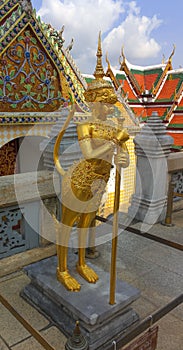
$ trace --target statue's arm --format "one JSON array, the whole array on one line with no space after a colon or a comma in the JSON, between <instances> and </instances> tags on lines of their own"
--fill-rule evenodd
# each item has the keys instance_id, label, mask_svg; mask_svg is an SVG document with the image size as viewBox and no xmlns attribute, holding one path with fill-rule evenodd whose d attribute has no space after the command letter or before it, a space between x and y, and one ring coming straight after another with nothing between
<instances>
[{"instance_id":1,"label":"statue's arm","mask_svg":"<svg viewBox=\"0 0 183 350\"><path fill-rule=\"evenodd\" d=\"M114 161L116 165L120 165L123 168L125 168L129 166L130 162L129 153L127 147L125 143L124 142L120 148L119 146L118 153L115 155L114 160Z\"/></svg>"},{"instance_id":2,"label":"statue's arm","mask_svg":"<svg viewBox=\"0 0 183 350\"><path fill-rule=\"evenodd\" d=\"M118 150L117 155L115 155L114 161L116 165L119 165L124 168L128 167L130 162L128 149L126 145L126 141L129 139L129 135L126 129L118 129L116 135L116 137L118 145Z\"/></svg>"},{"instance_id":3,"label":"statue's arm","mask_svg":"<svg viewBox=\"0 0 183 350\"><path fill-rule=\"evenodd\" d=\"M94 145L92 135L92 126L93 125L85 123L87 124L82 124L77 126L78 138L79 142L82 153L86 160L87 159L96 158L100 158L104 156L109 152L110 152L114 149L115 145L115 144L114 140L108 141L104 141L104 143L98 147L94 147Z\"/></svg>"}]
</instances>

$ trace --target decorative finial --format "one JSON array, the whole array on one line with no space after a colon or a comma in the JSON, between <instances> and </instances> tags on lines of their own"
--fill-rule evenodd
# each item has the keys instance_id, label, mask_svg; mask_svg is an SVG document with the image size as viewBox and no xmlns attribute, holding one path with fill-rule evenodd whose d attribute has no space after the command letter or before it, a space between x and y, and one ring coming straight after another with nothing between
<instances>
[{"instance_id":1,"label":"decorative finial","mask_svg":"<svg viewBox=\"0 0 183 350\"><path fill-rule=\"evenodd\" d=\"M96 79L101 79L105 76L102 64L102 56L101 39L101 30L99 33L98 44L98 48L96 56L97 56L97 62L95 70L94 75Z\"/></svg>"},{"instance_id":2,"label":"decorative finial","mask_svg":"<svg viewBox=\"0 0 183 350\"><path fill-rule=\"evenodd\" d=\"M165 55L163 54L162 60L162 64L165 64Z\"/></svg>"},{"instance_id":3,"label":"decorative finial","mask_svg":"<svg viewBox=\"0 0 183 350\"><path fill-rule=\"evenodd\" d=\"M121 49L121 54L119 58L119 63L121 67L122 68L125 62L126 57L125 59L124 48L124 44ZM122 54L123 61L121 61L121 56Z\"/></svg>"},{"instance_id":4,"label":"decorative finial","mask_svg":"<svg viewBox=\"0 0 183 350\"><path fill-rule=\"evenodd\" d=\"M106 53L106 62L108 65L108 69L110 69L110 63L108 57L108 53Z\"/></svg>"},{"instance_id":5,"label":"decorative finial","mask_svg":"<svg viewBox=\"0 0 183 350\"><path fill-rule=\"evenodd\" d=\"M124 45L123 45L121 50L122 58L123 58L123 62L125 62L126 57L125 59L124 49Z\"/></svg>"},{"instance_id":6,"label":"decorative finial","mask_svg":"<svg viewBox=\"0 0 183 350\"><path fill-rule=\"evenodd\" d=\"M65 345L65 349L68 350L73 350L77 349L80 350L88 350L89 346L87 340L81 333L79 326L79 321L77 321L76 324L73 334L67 341Z\"/></svg>"},{"instance_id":7,"label":"decorative finial","mask_svg":"<svg viewBox=\"0 0 183 350\"><path fill-rule=\"evenodd\" d=\"M176 48L175 44L173 44L173 50L169 58L169 60L170 62L175 52L175 48Z\"/></svg>"}]
</instances>

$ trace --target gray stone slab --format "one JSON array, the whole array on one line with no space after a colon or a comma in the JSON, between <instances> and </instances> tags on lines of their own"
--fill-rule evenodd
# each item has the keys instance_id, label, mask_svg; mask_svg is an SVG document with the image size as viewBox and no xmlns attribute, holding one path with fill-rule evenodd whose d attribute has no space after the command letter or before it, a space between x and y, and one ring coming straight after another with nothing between
<instances>
[{"instance_id":1,"label":"gray stone slab","mask_svg":"<svg viewBox=\"0 0 183 350\"><path fill-rule=\"evenodd\" d=\"M0 305L0 321L1 319L0 326L0 335L8 345L9 347L12 346L17 343L30 336L29 332L18 322L17 321L15 317L13 317L11 313L1 304Z\"/></svg>"},{"instance_id":2,"label":"gray stone slab","mask_svg":"<svg viewBox=\"0 0 183 350\"><path fill-rule=\"evenodd\" d=\"M43 331L41 331L41 334L55 350L63 350L65 349L65 345L67 340L65 336L60 332L60 330L53 326ZM26 339L20 343L16 344L18 345L13 346L13 350L44 350L45 348L40 344L32 337L31 337L27 339ZM2 349L0 348L1 350L5 350L7 349Z\"/></svg>"},{"instance_id":3,"label":"gray stone slab","mask_svg":"<svg viewBox=\"0 0 183 350\"><path fill-rule=\"evenodd\" d=\"M29 280L27 276L23 273L19 276L15 276L15 277L0 283L0 293L10 304L14 306L14 307L26 320L30 322L31 319L31 324L35 329L40 330L48 326L49 322L46 318L26 302L21 298L19 294L24 287L29 283Z\"/></svg>"},{"instance_id":4,"label":"gray stone slab","mask_svg":"<svg viewBox=\"0 0 183 350\"><path fill-rule=\"evenodd\" d=\"M99 281L95 284L89 284L76 272L75 265L75 258L71 263L72 274L78 281L81 285L81 291L77 293L73 292L68 292L56 279L56 257L51 257L40 262L29 266L25 268L26 271L31 280L30 284L23 289L23 296L42 309L45 313L51 317L66 335L72 335L76 320L80 321L81 330L87 338L91 350L98 349L110 340L138 321L139 317L131 307L131 303L137 299L140 295L139 290L122 281L117 280L116 291L116 301L115 305L109 305L109 273L105 272L100 268L89 263L88 264L96 271L99 276Z\"/></svg>"},{"instance_id":5,"label":"gray stone slab","mask_svg":"<svg viewBox=\"0 0 183 350\"><path fill-rule=\"evenodd\" d=\"M8 348L3 340L0 338L0 349L3 350L8 350Z\"/></svg>"}]
</instances>

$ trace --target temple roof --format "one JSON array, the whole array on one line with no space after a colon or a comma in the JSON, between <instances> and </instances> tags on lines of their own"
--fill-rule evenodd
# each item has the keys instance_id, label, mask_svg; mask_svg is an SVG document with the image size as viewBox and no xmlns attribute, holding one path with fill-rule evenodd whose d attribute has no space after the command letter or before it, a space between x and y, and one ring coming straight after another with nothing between
<instances>
[{"instance_id":1,"label":"temple roof","mask_svg":"<svg viewBox=\"0 0 183 350\"><path fill-rule=\"evenodd\" d=\"M1 119L5 118L4 113L15 114L29 114L32 118L32 114L46 112L57 112L64 102L68 102L70 99L75 100L81 110L88 110L83 94L87 85L75 63L70 53L71 47L64 48L63 26L60 31L56 31L52 26L41 21L40 17L36 17L36 12L32 7L31 0L1 0L0 3L0 100L0 114ZM16 122L18 121L15 117L12 121ZM25 119L29 123L31 118Z\"/></svg>"},{"instance_id":2,"label":"temple roof","mask_svg":"<svg viewBox=\"0 0 183 350\"><path fill-rule=\"evenodd\" d=\"M120 63L120 68L117 70L108 66L107 75L113 82L114 87L117 88L121 85L122 95L125 97L126 101L134 113L141 121L144 121L156 110L161 119L163 119L167 126L167 130L171 130L172 135L178 128L180 135L182 131L182 138L177 136L177 131L174 140L176 146L183 146L183 124L181 118L183 111L183 68L174 70L172 66L172 58L175 51L175 46L167 61L158 65L142 67L133 65L128 62L122 49L122 60Z\"/></svg>"}]
</instances>

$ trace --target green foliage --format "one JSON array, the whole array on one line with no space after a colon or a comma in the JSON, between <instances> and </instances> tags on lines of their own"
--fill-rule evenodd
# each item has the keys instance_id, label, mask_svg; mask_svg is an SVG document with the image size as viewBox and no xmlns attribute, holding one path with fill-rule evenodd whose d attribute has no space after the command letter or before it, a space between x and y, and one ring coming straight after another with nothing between
<instances>
[{"instance_id":1,"label":"green foliage","mask_svg":"<svg viewBox=\"0 0 183 350\"><path fill-rule=\"evenodd\" d=\"M20 84L24 84L25 82L25 77L23 76L21 76Z\"/></svg>"},{"instance_id":2,"label":"green foliage","mask_svg":"<svg viewBox=\"0 0 183 350\"><path fill-rule=\"evenodd\" d=\"M48 90L48 89L45 85L43 88L43 93L47 92Z\"/></svg>"},{"instance_id":3,"label":"green foliage","mask_svg":"<svg viewBox=\"0 0 183 350\"><path fill-rule=\"evenodd\" d=\"M45 106L45 104L41 104L40 102L39 107L41 109L43 109Z\"/></svg>"},{"instance_id":4,"label":"green foliage","mask_svg":"<svg viewBox=\"0 0 183 350\"><path fill-rule=\"evenodd\" d=\"M22 35L18 37L17 40L18 42L24 40L24 37Z\"/></svg>"},{"instance_id":5,"label":"green foliage","mask_svg":"<svg viewBox=\"0 0 183 350\"><path fill-rule=\"evenodd\" d=\"M21 109L26 108L34 108L35 110L35 108L34 104L30 101L28 101L22 105Z\"/></svg>"},{"instance_id":6,"label":"green foliage","mask_svg":"<svg viewBox=\"0 0 183 350\"><path fill-rule=\"evenodd\" d=\"M32 76L31 79L31 81L34 85L35 83L35 76Z\"/></svg>"},{"instance_id":7,"label":"green foliage","mask_svg":"<svg viewBox=\"0 0 183 350\"><path fill-rule=\"evenodd\" d=\"M74 99L72 94L69 92L69 99L72 105L74 103Z\"/></svg>"},{"instance_id":8,"label":"green foliage","mask_svg":"<svg viewBox=\"0 0 183 350\"><path fill-rule=\"evenodd\" d=\"M12 87L11 84L7 83L9 84L6 84L6 87L10 93L12 91Z\"/></svg>"},{"instance_id":9,"label":"green foliage","mask_svg":"<svg viewBox=\"0 0 183 350\"><path fill-rule=\"evenodd\" d=\"M38 57L37 53L34 53L33 56L33 61L37 61Z\"/></svg>"},{"instance_id":10,"label":"green foliage","mask_svg":"<svg viewBox=\"0 0 183 350\"><path fill-rule=\"evenodd\" d=\"M51 91L50 96L50 98L54 98L54 91Z\"/></svg>"},{"instance_id":11,"label":"green foliage","mask_svg":"<svg viewBox=\"0 0 183 350\"><path fill-rule=\"evenodd\" d=\"M18 50L17 51L17 55L20 59L22 56L22 50L20 49Z\"/></svg>"},{"instance_id":12,"label":"green foliage","mask_svg":"<svg viewBox=\"0 0 183 350\"><path fill-rule=\"evenodd\" d=\"M24 85L27 90L27 93L31 93L30 92L32 88L32 85L30 84L26 84Z\"/></svg>"},{"instance_id":13,"label":"green foliage","mask_svg":"<svg viewBox=\"0 0 183 350\"><path fill-rule=\"evenodd\" d=\"M14 104L9 105L11 106L11 108L15 109L17 106L18 105L14 103Z\"/></svg>"},{"instance_id":14,"label":"green foliage","mask_svg":"<svg viewBox=\"0 0 183 350\"><path fill-rule=\"evenodd\" d=\"M10 73L10 77L13 78L15 74L15 70L12 70Z\"/></svg>"},{"instance_id":15,"label":"green foliage","mask_svg":"<svg viewBox=\"0 0 183 350\"><path fill-rule=\"evenodd\" d=\"M20 91L20 93L24 96L28 95L27 94L27 92L25 91Z\"/></svg>"},{"instance_id":16,"label":"green foliage","mask_svg":"<svg viewBox=\"0 0 183 350\"><path fill-rule=\"evenodd\" d=\"M30 36L30 32L31 31L27 30L26 29L25 34L28 38Z\"/></svg>"},{"instance_id":17,"label":"green foliage","mask_svg":"<svg viewBox=\"0 0 183 350\"><path fill-rule=\"evenodd\" d=\"M30 96L34 97L34 96L38 94L34 92L30 92Z\"/></svg>"},{"instance_id":18,"label":"green foliage","mask_svg":"<svg viewBox=\"0 0 183 350\"><path fill-rule=\"evenodd\" d=\"M42 78L40 79L44 81L46 77L45 78L45 74L41 72L40 77Z\"/></svg>"},{"instance_id":19,"label":"green foliage","mask_svg":"<svg viewBox=\"0 0 183 350\"><path fill-rule=\"evenodd\" d=\"M37 43L37 42L36 38L32 37L30 38L32 39L30 39L32 43L36 45Z\"/></svg>"}]
</instances>

